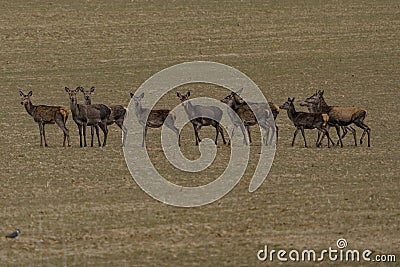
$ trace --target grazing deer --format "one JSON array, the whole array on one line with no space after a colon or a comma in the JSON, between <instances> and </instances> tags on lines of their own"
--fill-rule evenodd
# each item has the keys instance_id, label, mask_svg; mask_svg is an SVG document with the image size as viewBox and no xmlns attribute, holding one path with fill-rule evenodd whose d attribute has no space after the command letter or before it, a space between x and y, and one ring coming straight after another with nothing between
<instances>
[{"instance_id":1,"label":"grazing deer","mask_svg":"<svg viewBox=\"0 0 400 267\"><path fill-rule=\"evenodd\" d=\"M123 144L125 144L126 132L127 132L126 128L123 124L126 112L126 108L121 105L112 105L108 107L111 109L111 113L107 121L108 126L113 124L114 122L123 132ZM95 89L95 87L91 87L90 90L86 90L82 87L79 87L84 96L84 102L87 106L91 104L91 94L93 94ZM92 128L95 128L99 145L100 147L100 140L98 131L98 127L96 124L95 126L91 126L91 146L93 146L93 141L94 129Z\"/></svg>"},{"instance_id":2,"label":"grazing deer","mask_svg":"<svg viewBox=\"0 0 400 267\"><path fill-rule=\"evenodd\" d=\"M295 107L293 103L295 98L288 98L288 100L279 107L286 110L287 110L288 117L293 123L296 128L292 142L292 146L294 146L295 139L298 132L300 130L302 134L304 141L305 147L307 147L307 144L304 132L304 129L316 129L321 132L325 135L330 139L329 133L326 128L329 118L328 114L322 113L314 113L300 112L296 112ZM316 145L318 147L321 145L322 139L318 143L318 139ZM330 147L330 143L328 141L328 147Z\"/></svg>"},{"instance_id":3,"label":"grazing deer","mask_svg":"<svg viewBox=\"0 0 400 267\"><path fill-rule=\"evenodd\" d=\"M328 125L337 127L342 126L350 126L352 123L364 130L360 138L360 144L361 144L366 133L368 137L368 147L370 147L370 128L363 122L367 114L367 109L359 107L347 107L329 106L325 101L323 97L324 91L318 91L317 93L307 99L307 103L308 102L314 105L316 109L329 115L329 120ZM343 148L342 138L348 133L345 130L342 137L338 131L339 141ZM349 127L348 129L352 132L356 142L356 136L355 129Z\"/></svg>"},{"instance_id":4,"label":"grazing deer","mask_svg":"<svg viewBox=\"0 0 400 267\"><path fill-rule=\"evenodd\" d=\"M30 97L33 95L31 90L27 95L20 91L19 91L21 98L21 104L25 106L26 111L34 118L34 121L38 123L40 132L40 146L43 146L42 138L44 141L45 148L48 146L45 135L45 124L56 124L60 127L64 134L64 138L63 145L65 147L67 139L68 145L69 147L70 145L69 131L65 125L69 115L69 111L61 106L52 106L40 105L36 106L31 103Z\"/></svg>"},{"instance_id":5,"label":"grazing deer","mask_svg":"<svg viewBox=\"0 0 400 267\"><path fill-rule=\"evenodd\" d=\"M141 101L144 97L144 93L143 93L136 97L133 93L129 93L134 102L134 111L137 118L140 124L143 128L142 143L142 147L144 147L148 127L153 128L159 128L164 124L176 134L178 139L178 144L180 147L180 134L178 129L175 125L176 116L175 112L165 109L155 110L151 110L142 107Z\"/></svg>"},{"instance_id":6,"label":"grazing deer","mask_svg":"<svg viewBox=\"0 0 400 267\"><path fill-rule=\"evenodd\" d=\"M215 143L217 146L217 139L220 132L224 145L226 142L224 136L222 127L220 125L220 121L222 118L223 113L221 109L215 106L211 106L193 105L189 99L190 91L183 95L178 92L177 95L181 102L187 115L193 126L195 135L196 146L202 141L199 137L199 132L202 126L211 126L215 127L216 131Z\"/></svg>"},{"instance_id":7,"label":"grazing deer","mask_svg":"<svg viewBox=\"0 0 400 267\"><path fill-rule=\"evenodd\" d=\"M69 94L70 102L70 107L72 114L74 120L78 127L80 139L80 147L87 146L86 139L86 126L100 126L101 130L102 130L104 135L103 146L107 145L106 144L108 132L107 125L107 121L110 115L111 111L106 105L102 104L91 104L93 105L78 104L76 94L80 91L80 87L76 88L75 90L71 90L67 87L65 87L65 91ZM82 144L82 127L83 129L83 144Z\"/></svg>"},{"instance_id":8,"label":"grazing deer","mask_svg":"<svg viewBox=\"0 0 400 267\"><path fill-rule=\"evenodd\" d=\"M250 131L250 126L258 124L264 131L264 144L271 143L273 135L268 143L268 134L271 127L268 119L270 116L270 112L266 104L262 103L253 103L251 102L247 103L238 95L242 92L243 88L235 92L233 92L220 101L226 104L237 113L239 117L243 122L245 126L248 133L250 144L252 141ZM236 121L234 114L231 114L232 110L228 109L228 113L234 126L232 130L232 138L237 127L241 127L244 138L244 143L247 144L247 139L246 141L244 131L242 128L242 124L240 121ZM269 107L275 120L279 112L279 107L271 102L267 102ZM274 120L274 125L276 133L276 137L278 140L278 128ZM257 121L256 117L253 112L252 109L256 112L260 120L260 122Z\"/></svg>"}]
</instances>

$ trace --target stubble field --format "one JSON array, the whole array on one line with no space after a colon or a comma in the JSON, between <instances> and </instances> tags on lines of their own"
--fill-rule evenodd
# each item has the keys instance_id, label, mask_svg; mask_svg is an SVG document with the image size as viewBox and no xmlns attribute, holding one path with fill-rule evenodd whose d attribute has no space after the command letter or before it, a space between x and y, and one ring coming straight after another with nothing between
<instances>
[{"instance_id":1,"label":"stubble field","mask_svg":"<svg viewBox=\"0 0 400 267\"><path fill-rule=\"evenodd\" d=\"M0 242L0 264L7 266L264 266L266 262L257 261L257 251L267 245L272 249L314 249L318 251L336 246L336 239L346 238L349 249L370 249L376 254L395 254L400 261L399 126L398 105L400 77L400 5L395 1L343 1L328 3L317 1L282 1L232 2L210 1L139 2L133 1L86 2L9 1L1 3L0 30L0 77L1 173L0 200L1 236L18 228L22 231L19 239L13 240L3 238ZM294 129L283 109L277 119L280 133L275 159L267 180L256 192L248 193L248 187L260 148L260 142L255 132L251 159L247 172L236 188L219 201L199 208L179 208L166 205L151 198L136 185L127 169L121 146L121 132L114 124L110 129L108 144L105 148L80 148L77 128L71 116L67 123L71 137L72 147L62 148L62 132L56 125L45 126L49 148L39 148L39 128L20 103L19 91L33 91L32 104L63 105L69 109L68 96L63 87L97 87L91 102L129 105L129 94L155 73L174 64L195 60L214 61L235 67L250 77L261 89L268 100L281 104L289 97L296 97L296 105L318 89L325 90L325 98L330 105L368 107L367 123L371 128L371 148L362 145L355 147L351 136L344 138L344 147L304 148L300 135L294 147L289 146ZM224 170L229 156L230 148L219 143L217 159L209 170L193 175L175 170L166 164L159 144L160 130L150 129L147 140L149 153L161 172L170 179L186 185L196 185L210 182ZM190 158L200 154L194 144L192 127L186 126L182 134L182 152ZM197 84L192 96L206 96L222 99L228 91ZM180 103L175 91L167 94L158 105L163 108L172 108ZM309 145L314 143L316 131L307 131ZM203 129L201 137L214 137L214 130ZM344 263L324 261L321 265ZM306 261L292 265L310 265Z\"/></svg>"}]
</instances>

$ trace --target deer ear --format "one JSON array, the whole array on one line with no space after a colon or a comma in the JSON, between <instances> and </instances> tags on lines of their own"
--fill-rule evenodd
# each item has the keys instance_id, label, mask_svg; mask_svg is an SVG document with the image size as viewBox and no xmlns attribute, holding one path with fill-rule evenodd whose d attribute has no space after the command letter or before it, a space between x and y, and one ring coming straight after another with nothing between
<instances>
[{"instance_id":1,"label":"deer ear","mask_svg":"<svg viewBox=\"0 0 400 267\"><path fill-rule=\"evenodd\" d=\"M90 92L93 93L95 89L95 87L93 85L90 89Z\"/></svg>"},{"instance_id":2,"label":"deer ear","mask_svg":"<svg viewBox=\"0 0 400 267\"><path fill-rule=\"evenodd\" d=\"M84 88L82 86L78 86L75 90L76 92L80 92L78 91L83 92L84 92Z\"/></svg>"},{"instance_id":3,"label":"deer ear","mask_svg":"<svg viewBox=\"0 0 400 267\"><path fill-rule=\"evenodd\" d=\"M130 94L131 99L134 95L134 93L130 93Z\"/></svg>"},{"instance_id":4,"label":"deer ear","mask_svg":"<svg viewBox=\"0 0 400 267\"><path fill-rule=\"evenodd\" d=\"M177 97L179 97L180 99L181 95L178 91L177 93Z\"/></svg>"},{"instance_id":5,"label":"deer ear","mask_svg":"<svg viewBox=\"0 0 400 267\"><path fill-rule=\"evenodd\" d=\"M242 93L243 89L242 87L241 89L240 89L235 93L238 94Z\"/></svg>"},{"instance_id":6,"label":"deer ear","mask_svg":"<svg viewBox=\"0 0 400 267\"><path fill-rule=\"evenodd\" d=\"M31 90L28 94L29 97L31 97L33 93Z\"/></svg>"},{"instance_id":7,"label":"deer ear","mask_svg":"<svg viewBox=\"0 0 400 267\"><path fill-rule=\"evenodd\" d=\"M321 97L324 93L324 90L322 90L320 94L321 94Z\"/></svg>"},{"instance_id":8,"label":"deer ear","mask_svg":"<svg viewBox=\"0 0 400 267\"><path fill-rule=\"evenodd\" d=\"M142 92L139 97L139 98L143 98L144 96L144 92Z\"/></svg>"},{"instance_id":9,"label":"deer ear","mask_svg":"<svg viewBox=\"0 0 400 267\"><path fill-rule=\"evenodd\" d=\"M20 96L24 96L24 93L21 91L19 91Z\"/></svg>"},{"instance_id":10,"label":"deer ear","mask_svg":"<svg viewBox=\"0 0 400 267\"><path fill-rule=\"evenodd\" d=\"M69 93L70 91L71 90L67 87L65 87L65 91Z\"/></svg>"},{"instance_id":11,"label":"deer ear","mask_svg":"<svg viewBox=\"0 0 400 267\"><path fill-rule=\"evenodd\" d=\"M190 95L190 91L188 91L186 95L188 98Z\"/></svg>"}]
</instances>

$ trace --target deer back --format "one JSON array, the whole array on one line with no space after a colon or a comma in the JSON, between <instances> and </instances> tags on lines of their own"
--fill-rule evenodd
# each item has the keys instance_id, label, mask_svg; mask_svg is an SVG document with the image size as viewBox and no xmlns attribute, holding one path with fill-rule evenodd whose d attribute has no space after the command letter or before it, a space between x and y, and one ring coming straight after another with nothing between
<instances>
[{"instance_id":1,"label":"deer back","mask_svg":"<svg viewBox=\"0 0 400 267\"><path fill-rule=\"evenodd\" d=\"M42 121L48 123L55 123L55 119L58 112L59 113L65 118L69 116L69 111L64 108L60 106L53 106L39 105L34 107L32 114L33 117L36 122Z\"/></svg>"},{"instance_id":2,"label":"deer back","mask_svg":"<svg viewBox=\"0 0 400 267\"><path fill-rule=\"evenodd\" d=\"M367 111L365 108L357 107L332 107L329 113L329 116L333 119L342 122L350 122L354 119L353 118L363 113L365 114L364 117L367 113Z\"/></svg>"},{"instance_id":3,"label":"deer back","mask_svg":"<svg viewBox=\"0 0 400 267\"><path fill-rule=\"evenodd\" d=\"M108 122L112 122L111 123L115 121L123 120L125 116L126 112L126 108L121 105L113 105L109 107L111 111Z\"/></svg>"}]
</instances>

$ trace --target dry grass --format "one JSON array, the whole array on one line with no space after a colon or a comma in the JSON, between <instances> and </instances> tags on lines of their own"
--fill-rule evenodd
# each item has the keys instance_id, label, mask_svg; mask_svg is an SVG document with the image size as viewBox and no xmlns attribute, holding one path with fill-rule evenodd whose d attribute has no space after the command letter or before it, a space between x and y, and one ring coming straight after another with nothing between
<instances>
[{"instance_id":1,"label":"dry grass","mask_svg":"<svg viewBox=\"0 0 400 267\"><path fill-rule=\"evenodd\" d=\"M4 235L18 226L23 233L18 240L4 240L0 242L0 263L9 266L43 265L48 266L266 266L257 261L256 253L265 243L274 248L323 249L335 245L337 238L345 237L350 249L370 249L377 253L397 253L399 259L399 171L398 120L399 74L400 9L396 1L358 1L327 3L309 0L306 4L296 1L264 2L177 1L168 5L163 2L87 1L85 5L66 1L58 3L13 1L1 3L0 34L2 64L0 77L1 173L0 232ZM228 64L244 72L258 84L268 99L280 104L289 96L303 99L318 89L324 89L328 103L339 105L358 105L368 107L369 113L366 121L372 129L372 147L354 147L352 137L345 138L345 148L303 148L300 137L294 147L289 147L294 128L283 111L279 116L280 139L273 167L266 182L253 195L246 191L257 156L251 160L249 170L236 188L224 198L210 205L189 209L167 206L152 199L135 184L126 167L120 144L120 130L112 125L108 147L80 149L76 126L70 118L67 125L71 132L72 148L62 148L62 132L55 126L46 126L50 148L39 148L39 129L19 103L18 90L33 91L32 103L68 105L68 98L63 86L97 86L92 102L128 105L130 93L154 73L173 64L195 60L209 60ZM205 173L192 177L165 167L166 175L183 183L202 183L201 179L212 180L224 167L230 150L220 145L217 164ZM148 141L154 161L162 166L164 160L156 143L160 130L149 130ZM183 133L184 153L191 156L197 154L190 126ZM179 100L172 95L161 104L166 107L178 104ZM222 98L227 92L214 90L208 96ZM307 132L310 145L316 136L316 132ZM252 149L255 156L259 148L257 142ZM205 130L201 136L214 134Z\"/></svg>"}]
</instances>

